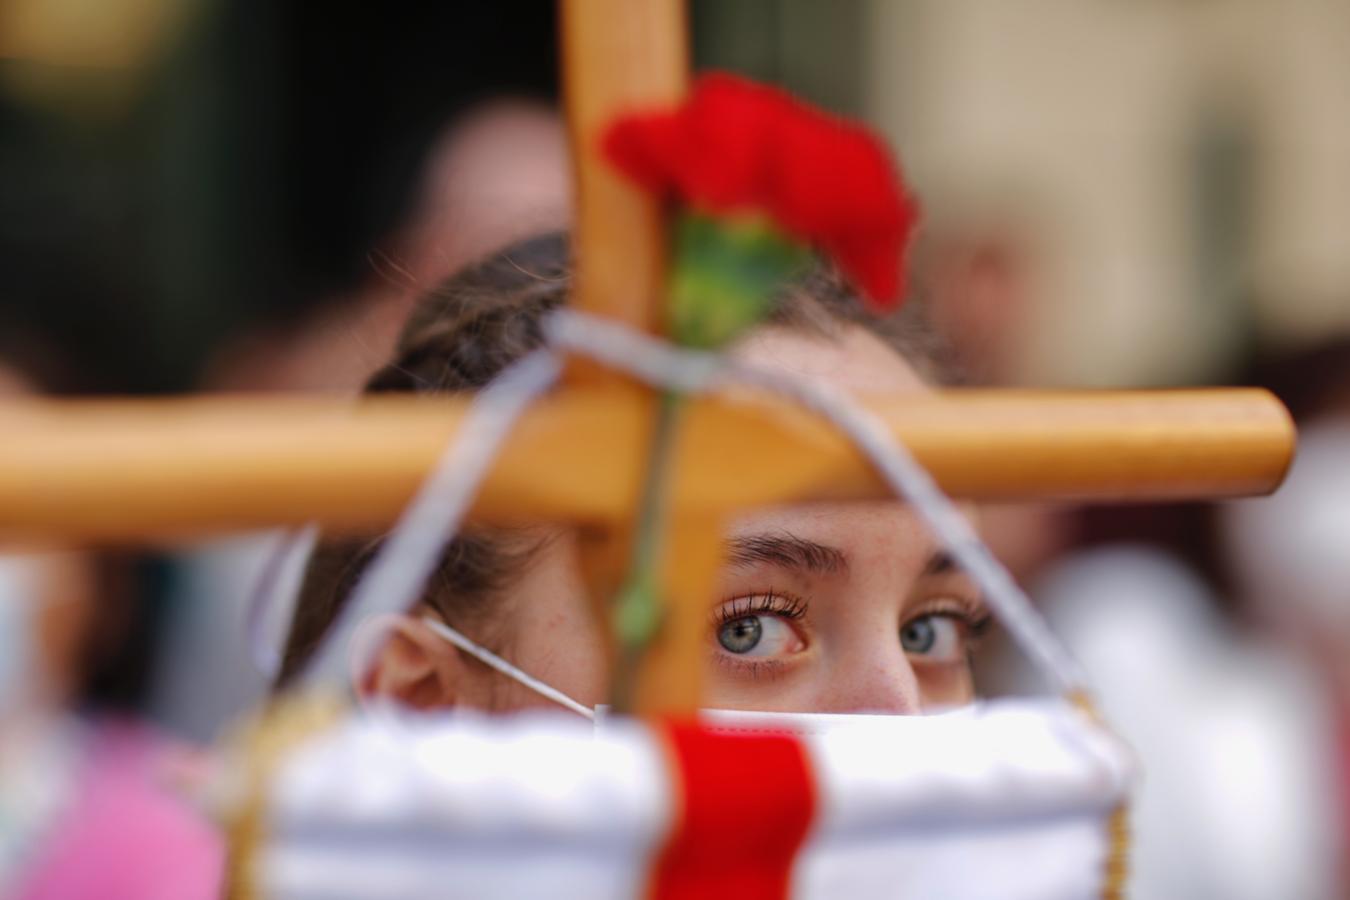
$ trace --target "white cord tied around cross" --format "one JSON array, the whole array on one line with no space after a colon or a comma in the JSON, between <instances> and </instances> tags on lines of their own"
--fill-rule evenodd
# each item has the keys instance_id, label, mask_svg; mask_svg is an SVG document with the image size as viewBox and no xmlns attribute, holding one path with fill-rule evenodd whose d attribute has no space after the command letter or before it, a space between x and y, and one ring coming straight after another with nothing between
<instances>
[{"instance_id":1,"label":"white cord tied around cross","mask_svg":"<svg viewBox=\"0 0 1350 900\"><path fill-rule=\"evenodd\" d=\"M1003 565L994 556L966 518L882 421L851 397L825 383L740 364L721 354L685 350L600 317L561 309L548 315L543 328L548 345L515 362L478 393L460 429L360 580L308 673L308 680L333 681L347 676L347 648L359 624L372 616L409 610L419 600L445 546L457 531L495 455L522 413L557 381L561 368L560 350L586 357L660 388L702 395L730 385L749 385L789 398L833 424L856 443L896 495L906 500L955 561L978 584L992 612L1056 690L1066 696L1085 693L1086 679L1083 671Z\"/></svg>"}]
</instances>

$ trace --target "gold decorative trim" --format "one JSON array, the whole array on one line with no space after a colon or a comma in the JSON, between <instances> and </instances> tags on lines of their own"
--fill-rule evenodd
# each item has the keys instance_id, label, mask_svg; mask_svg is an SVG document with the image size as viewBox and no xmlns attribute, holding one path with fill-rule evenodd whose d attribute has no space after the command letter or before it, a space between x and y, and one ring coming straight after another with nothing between
<instances>
[{"instance_id":1,"label":"gold decorative trim","mask_svg":"<svg viewBox=\"0 0 1350 900\"><path fill-rule=\"evenodd\" d=\"M1129 878L1129 858L1132 848L1129 802L1121 803L1112 813L1107 823L1108 850L1104 866L1101 895L1104 900L1120 900L1124 897ZM1088 693L1080 691L1068 695L1066 699L1100 726L1110 730L1095 701Z\"/></svg>"},{"instance_id":2,"label":"gold decorative trim","mask_svg":"<svg viewBox=\"0 0 1350 900\"><path fill-rule=\"evenodd\" d=\"M262 896L258 856L266 838L269 790L282 763L295 748L333 726L347 711L348 705L334 695L284 697L273 703L257 717L243 725L231 743L240 781L235 784L225 818L227 853L225 896L231 900L259 900Z\"/></svg>"},{"instance_id":3,"label":"gold decorative trim","mask_svg":"<svg viewBox=\"0 0 1350 900\"><path fill-rule=\"evenodd\" d=\"M1129 877L1129 856L1132 844L1129 810L1128 804L1122 803L1113 813L1108 822L1109 849L1106 861L1102 891L1103 900L1123 900Z\"/></svg>"}]
</instances>

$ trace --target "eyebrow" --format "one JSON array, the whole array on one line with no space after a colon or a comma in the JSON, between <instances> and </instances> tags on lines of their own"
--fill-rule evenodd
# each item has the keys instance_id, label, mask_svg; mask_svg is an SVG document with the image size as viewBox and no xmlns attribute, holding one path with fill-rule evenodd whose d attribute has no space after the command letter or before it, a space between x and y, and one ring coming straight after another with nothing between
<instances>
[{"instance_id":1,"label":"eyebrow","mask_svg":"<svg viewBox=\"0 0 1350 900\"><path fill-rule=\"evenodd\" d=\"M732 565L745 566L762 563L814 573L831 574L847 571L848 561L843 551L833 547L786 533L742 536L730 540L727 545L727 558Z\"/></svg>"},{"instance_id":2,"label":"eyebrow","mask_svg":"<svg viewBox=\"0 0 1350 900\"><path fill-rule=\"evenodd\" d=\"M824 574L835 574L848 570L847 554L837 548L786 533L743 536L728 541L726 551L728 561L735 566L748 566L760 563ZM946 550L937 550L928 558L920 577L926 577L945 574L958 570L955 560Z\"/></svg>"},{"instance_id":3,"label":"eyebrow","mask_svg":"<svg viewBox=\"0 0 1350 900\"><path fill-rule=\"evenodd\" d=\"M930 576L949 573L958 569L957 564L951 555L946 550L939 550L932 554L925 565L922 576Z\"/></svg>"}]
</instances>

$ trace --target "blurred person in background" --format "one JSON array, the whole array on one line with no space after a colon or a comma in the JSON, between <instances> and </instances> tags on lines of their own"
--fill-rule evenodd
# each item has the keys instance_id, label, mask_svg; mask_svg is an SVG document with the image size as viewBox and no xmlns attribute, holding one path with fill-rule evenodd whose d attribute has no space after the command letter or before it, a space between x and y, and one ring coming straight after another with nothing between
<instances>
[{"instance_id":1,"label":"blurred person in background","mask_svg":"<svg viewBox=\"0 0 1350 900\"><path fill-rule=\"evenodd\" d=\"M1324 782L1325 791L1337 801L1342 883L1350 888L1350 794L1350 337L1342 337L1307 349L1283 354L1256 367L1252 380L1270 387L1286 404L1300 426L1299 452L1286 483L1273 497L1247 503L1224 505L1219 516L1220 533L1242 605L1254 629L1293 649L1309 661L1329 699L1331 725L1321 748L1333 756L1333 769Z\"/></svg>"},{"instance_id":2,"label":"blurred person in background","mask_svg":"<svg viewBox=\"0 0 1350 900\"><path fill-rule=\"evenodd\" d=\"M977 387L1014 387L1021 383L1019 364L1026 351L1030 305L1040 288L1046 228L1024 210L1030 205L1004 201L974 204L958 195L935 198L945 208L928 210L915 256L916 278L935 325L953 356L950 364L963 385ZM981 505L979 524L982 536L1020 584L1029 582L1070 547L1078 533L1076 516L1080 508L1073 504L1020 503L1006 502Z\"/></svg>"},{"instance_id":3,"label":"blurred person in background","mask_svg":"<svg viewBox=\"0 0 1350 900\"><path fill-rule=\"evenodd\" d=\"M1235 381L1269 386L1288 405L1300 429L1300 448L1287 482L1269 499L1170 508L1109 508L1077 513L1069 524L1069 549L1043 560L1029 582L1030 592L1088 669L1105 715L1141 756L1144 775L1133 811L1132 884L1140 897L1251 898L1325 898L1346 896L1350 806L1350 592L1346 535L1350 533L1350 341L1341 340L1257 366ZM991 677L1008 691L1030 686L1023 676L997 666Z\"/></svg>"},{"instance_id":4,"label":"blurred person in background","mask_svg":"<svg viewBox=\"0 0 1350 900\"><path fill-rule=\"evenodd\" d=\"M394 341L413 302L462 266L538 231L565 228L570 219L570 183L566 139L559 115L546 104L521 98L505 97L479 104L451 123L433 144L411 207L410 220L370 251L367 280L349 295L336 297L297 320L261 326L226 344L207 365L202 388L208 391L312 391L354 394L393 351ZM213 540L180 560L174 571L168 639L153 694L153 711L177 732L202 741L211 740L238 715L263 697L273 675L289 612L279 600L293 596L300 573L297 561L311 536L265 532Z\"/></svg>"},{"instance_id":5,"label":"blurred person in background","mask_svg":"<svg viewBox=\"0 0 1350 900\"><path fill-rule=\"evenodd\" d=\"M1350 347L1344 347L1338 370L1331 350L1283 363L1280 378L1260 373L1236 380L1270 384L1293 410L1304 430L1301 453L1289 483L1271 500L1230 504L1224 511L1228 552L1219 540L1219 517L1210 505L1084 508L1071 505L1001 504L981 509L981 531L1087 667L1107 719L1140 754L1144 776L1132 811L1132 885L1137 896L1264 900L1342 896L1346 883L1339 859L1350 798L1342 786L1350 768L1350 715L1350 692L1350 574L1344 537L1350 530ZM958 209L930 224L921 264L925 294L971 385L1016 386L1032 302L1038 290L1045 231L1007 205L982 213ZM1019 693L1041 689L1006 653L984 673L989 691ZM1338 425L1319 424L1310 392L1321 410L1340 404Z\"/></svg>"},{"instance_id":6,"label":"blurred person in background","mask_svg":"<svg viewBox=\"0 0 1350 900\"><path fill-rule=\"evenodd\" d=\"M367 273L352 292L333 296L297 320L258 324L222 346L207 363L202 386L209 391L286 390L355 393L393 350L395 339L414 300L459 268L527 235L565 227L570 219L570 174L562 119L550 105L526 98L503 97L478 104L453 120L433 142L414 193L407 220L365 253Z\"/></svg>"},{"instance_id":7,"label":"blurred person in background","mask_svg":"<svg viewBox=\"0 0 1350 900\"><path fill-rule=\"evenodd\" d=\"M1131 886L1136 896L1273 900L1285 897L1328 898L1341 896L1338 837L1340 828L1329 702L1298 648L1281 645L1258 630L1245 629L1223 614L1224 599L1198 571L1166 546L1141 542L1105 544L1070 552L1030 585L1033 596L1086 668L1105 717L1139 755L1143 775L1131 808ZM1028 687L1026 679L1012 678L1005 687Z\"/></svg>"},{"instance_id":8,"label":"blurred person in background","mask_svg":"<svg viewBox=\"0 0 1350 900\"><path fill-rule=\"evenodd\" d=\"M135 714L146 677L154 631L152 608L136 590L134 562L114 554L51 549L0 548L0 895L26 900L84 897L117 898L210 898L218 896L223 863L222 842L211 826L179 797L180 782L191 770L191 755L139 721ZM0 365L0 399L14 403L33 391L33 384L16 370Z\"/></svg>"}]
</instances>

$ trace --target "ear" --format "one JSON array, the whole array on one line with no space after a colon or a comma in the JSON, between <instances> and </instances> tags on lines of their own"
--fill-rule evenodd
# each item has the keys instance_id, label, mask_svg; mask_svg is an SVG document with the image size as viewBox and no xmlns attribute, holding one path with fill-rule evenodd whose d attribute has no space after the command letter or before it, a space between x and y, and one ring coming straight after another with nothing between
<instances>
[{"instance_id":1,"label":"ear","mask_svg":"<svg viewBox=\"0 0 1350 900\"><path fill-rule=\"evenodd\" d=\"M366 673L355 678L354 688L361 699L388 698L415 709L426 710L452 707L462 699L466 674L459 651L434 632L416 615L385 615L370 623L366 639L374 649Z\"/></svg>"}]
</instances>

